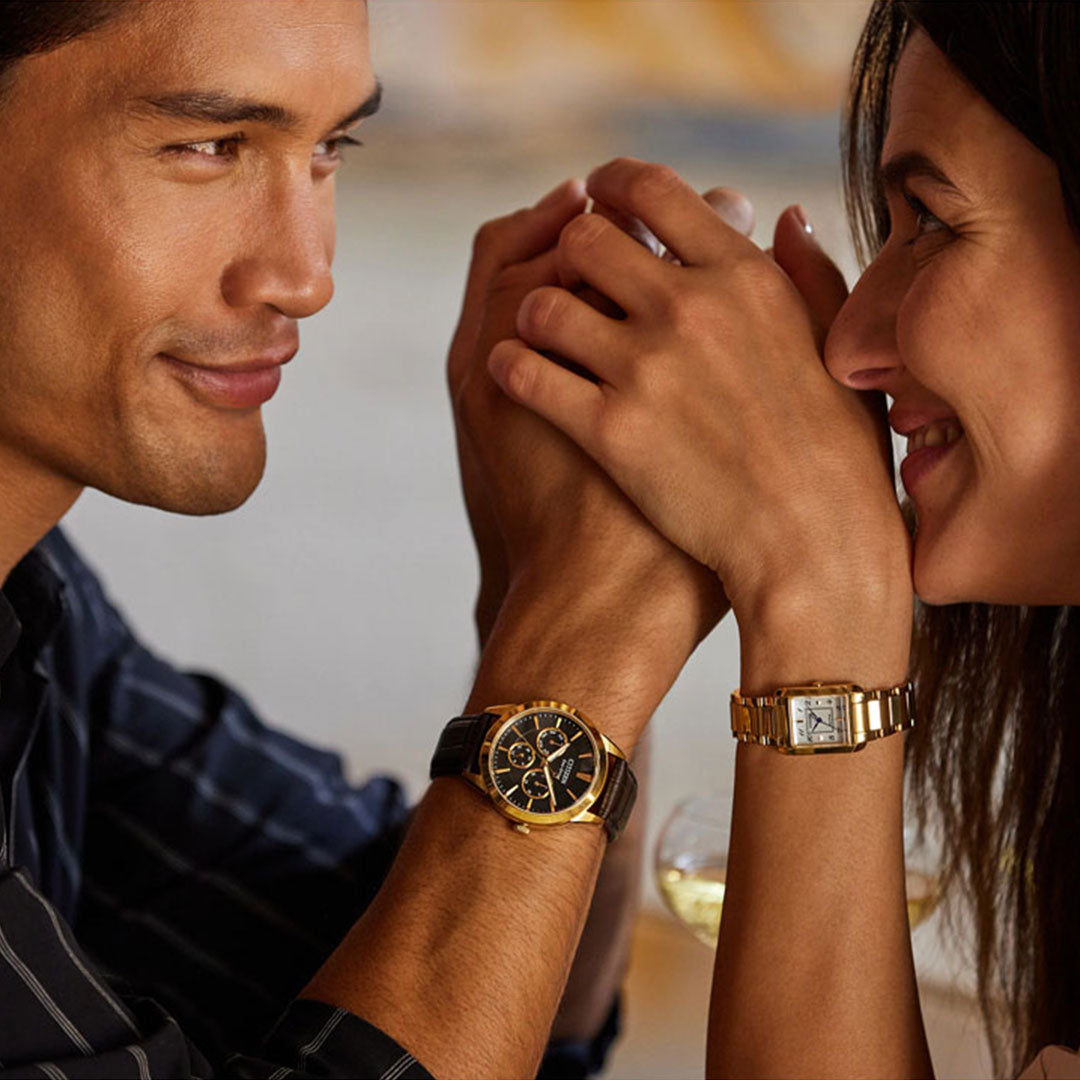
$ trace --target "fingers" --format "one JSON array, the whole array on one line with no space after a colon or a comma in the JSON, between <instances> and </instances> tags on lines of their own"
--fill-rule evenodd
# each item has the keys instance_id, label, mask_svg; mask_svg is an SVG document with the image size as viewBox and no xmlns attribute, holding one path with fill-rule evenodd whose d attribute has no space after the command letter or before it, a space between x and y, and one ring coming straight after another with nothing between
<instances>
[{"instance_id":1,"label":"fingers","mask_svg":"<svg viewBox=\"0 0 1080 1080\"><path fill-rule=\"evenodd\" d=\"M586 284L627 311L645 304L654 291L655 279L671 271L653 252L626 234L621 227L596 214L582 214L570 221L562 231L559 242L559 278L564 287L571 288Z\"/></svg>"},{"instance_id":2,"label":"fingers","mask_svg":"<svg viewBox=\"0 0 1080 1080\"><path fill-rule=\"evenodd\" d=\"M555 244L562 228L569 220L584 210L586 199L581 180L570 179L557 186L533 206L485 223L478 231L474 243L474 250L478 261L489 267L498 268L529 259Z\"/></svg>"},{"instance_id":3,"label":"fingers","mask_svg":"<svg viewBox=\"0 0 1080 1080\"><path fill-rule=\"evenodd\" d=\"M599 386L571 372L536 352L518 339L502 341L493 349L488 361L488 369L493 379L508 397L525 406L559 428L572 439L585 447L603 404L603 392Z\"/></svg>"},{"instance_id":4,"label":"fingers","mask_svg":"<svg viewBox=\"0 0 1080 1080\"><path fill-rule=\"evenodd\" d=\"M610 221L633 239L642 245L653 254L659 256L661 252L661 246L659 242L649 229L644 226L641 221L622 211L617 210L599 201L594 200L591 212L599 215Z\"/></svg>"},{"instance_id":5,"label":"fingers","mask_svg":"<svg viewBox=\"0 0 1080 1080\"><path fill-rule=\"evenodd\" d=\"M729 226L748 238L753 231L755 222L755 214L753 205L747 197L735 189L724 187L714 187L704 192L702 198Z\"/></svg>"},{"instance_id":6,"label":"fingers","mask_svg":"<svg viewBox=\"0 0 1080 1080\"><path fill-rule=\"evenodd\" d=\"M619 378L618 359L622 352L619 338L620 324L599 312L586 301L561 288L543 287L528 294L518 312L517 329L522 339L534 349L552 352L584 368L605 382L618 384Z\"/></svg>"},{"instance_id":7,"label":"fingers","mask_svg":"<svg viewBox=\"0 0 1080 1080\"><path fill-rule=\"evenodd\" d=\"M540 286L557 282L557 252L553 247L526 261L509 265L492 276L481 279L471 297L467 294L461 318L449 354L447 366L447 378L453 399L461 390L467 373L473 366L486 364L487 351L494 342L513 334L517 309L523 297ZM486 348L480 339L487 338Z\"/></svg>"},{"instance_id":8,"label":"fingers","mask_svg":"<svg viewBox=\"0 0 1080 1080\"><path fill-rule=\"evenodd\" d=\"M467 278L461 318L455 339L466 343L475 337L484 313L484 297L491 278L506 266L527 260L554 246L564 225L584 210L587 200L582 181L572 178L560 184L540 200L536 205L488 222L481 226L474 239L472 260Z\"/></svg>"},{"instance_id":9,"label":"fingers","mask_svg":"<svg viewBox=\"0 0 1080 1080\"><path fill-rule=\"evenodd\" d=\"M753 206L747 198L733 188L715 187L704 192L702 197L718 216L730 226L749 238L755 223L755 216ZM662 255L665 261L676 262L677 260L673 252L669 250Z\"/></svg>"},{"instance_id":10,"label":"fingers","mask_svg":"<svg viewBox=\"0 0 1080 1080\"><path fill-rule=\"evenodd\" d=\"M640 220L684 264L695 265L716 264L730 251L738 251L746 242L739 232L722 221L709 204L670 168L629 158L619 158L593 171L587 181L587 192L596 200Z\"/></svg>"},{"instance_id":11,"label":"fingers","mask_svg":"<svg viewBox=\"0 0 1080 1080\"><path fill-rule=\"evenodd\" d=\"M848 295L848 290L842 274L814 239L809 221L801 207L789 207L779 218L775 229L773 251L775 261L784 270L807 304L814 330L815 338L819 351L823 349L828 330Z\"/></svg>"}]
</instances>

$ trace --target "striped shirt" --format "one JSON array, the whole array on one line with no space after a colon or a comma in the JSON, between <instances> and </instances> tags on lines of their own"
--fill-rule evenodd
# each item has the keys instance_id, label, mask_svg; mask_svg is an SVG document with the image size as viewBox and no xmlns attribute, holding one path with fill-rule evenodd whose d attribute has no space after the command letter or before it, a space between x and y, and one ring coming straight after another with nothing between
<instances>
[{"instance_id":1,"label":"striped shirt","mask_svg":"<svg viewBox=\"0 0 1080 1080\"><path fill-rule=\"evenodd\" d=\"M400 787L384 776L353 787L344 778L340 757L263 725L240 695L209 674L179 672L140 644L63 534L54 529L12 572L0 593L0 1080L18 1077L373 1077L406 1080L430 1074L386 1034L344 1009L296 997L374 896L398 847L407 811ZM579 1076L599 1067L618 1023L616 1011L595 1045L554 1046L541 1075Z\"/></svg>"}]
</instances>

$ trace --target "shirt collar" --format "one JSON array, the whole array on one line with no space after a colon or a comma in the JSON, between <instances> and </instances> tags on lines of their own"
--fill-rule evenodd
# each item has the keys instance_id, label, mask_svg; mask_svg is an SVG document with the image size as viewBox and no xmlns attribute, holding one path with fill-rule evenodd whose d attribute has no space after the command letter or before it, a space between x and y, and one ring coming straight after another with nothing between
<instances>
[{"instance_id":1,"label":"shirt collar","mask_svg":"<svg viewBox=\"0 0 1080 1080\"><path fill-rule=\"evenodd\" d=\"M21 626L17 616L10 602L4 594L0 591L0 669L5 664L16 644L21 632Z\"/></svg>"},{"instance_id":2,"label":"shirt collar","mask_svg":"<svg viewBox=\"0 0 1080 1080\"><path fill-rule=\"evenodd\" d=\"M0 667L6 662L21 637L31 651L31 656L36 656L52 637L56 630L65 607L63 596L66 584L55 563L46 552L43 540L25 556L11 572L0 593Z\"/></svg>"}]
</instances>

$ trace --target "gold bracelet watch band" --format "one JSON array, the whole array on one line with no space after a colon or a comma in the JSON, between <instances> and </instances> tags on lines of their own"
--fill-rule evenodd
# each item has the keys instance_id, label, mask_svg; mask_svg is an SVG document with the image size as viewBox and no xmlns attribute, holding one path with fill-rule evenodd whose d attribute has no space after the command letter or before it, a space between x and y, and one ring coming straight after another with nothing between
<instances>
[{"instance_id":1,"label":"gold bracelet watch band","mask_svg":"<svg viewBox=\"0 0 1080 1080\"><path fill-rule=\"evenodd\" d=\"M736 691L731 698L732 734L741 741L775 748L784 753L809 754L857 751L871 741L911 728L915 721L913 688L909 681L897 686L884 689L866 690L854 684L814 684L782 688L767 696L747 697Z\"/></svg>"}]
</instances>

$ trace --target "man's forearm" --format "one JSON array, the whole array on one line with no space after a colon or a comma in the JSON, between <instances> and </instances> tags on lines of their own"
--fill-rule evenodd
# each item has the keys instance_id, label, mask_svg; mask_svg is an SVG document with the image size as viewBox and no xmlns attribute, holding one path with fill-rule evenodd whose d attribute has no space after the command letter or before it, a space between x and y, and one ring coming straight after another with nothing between
<instances>
[{"instance_id":1,"label":"man's forearm","mask_svg":"<svg viewBox=\"0 0 1080 1080\"><path fill-rule=\"evenodd\" d=\"M435 780L420 804L396 862L377 898L301 995L344 1007L384 1030L436 1075L480 1077L533 1076L547 1041L583 927L606 842L601 828L580 824L519 835L482 794L460 779ZM566 592L521 590L507 601L489 642L467 710L475 712L496 703L553 697L581 707L628 754L693 645L696 626L686 631L686 642L668 628L658 645L656 620L627 610L621 593L597 587L588 593L566 581Z\"/></svg>"},{"instance_id":2,"label":"man's forearm","mask_svg":"<svg viewBox=\"0 0 1080 1080\"><path fill-rule=\"evenodd\" d=\"M520 837L478 794L456 778L435 780L421 803L389 877L371 906L302 994L347 1008L389 1034L436 1076L527 1076L535 1073L578 940L602 854L603 839L598 829L574 828Z\"/></svg>"},{"instance_id":3,"label":"man's forearm","mask_svg":"<svg viewBox=\"0 0 1080 1080\"><path fill-rule=\"evenodd\" d=\"M646 831L650 736L647 732L638 744L631 763L638 781L638 796L634 812L627 827L616 843L609 845L604 855L591 906L552 1032L554 1039L591 1040L598 1034L607 1018L623 980L629 962L632 934L638 908Z\"/></svg>"},{"instance_id":4,"label":"man's forearm","mask_svg":"<svg viewBox=\"0 0 1080 1080\"><path fill-rule=\"evenodd\" d=\"M551 1033L552 1040L590 1041L597 1036L608 1017L628 966L633 928L640 897L640 881L646 831L650 738L647 731L634 750L631 762L638 785L636 808L617 844L606 846L589 912ZM481 585L474 613L480 648L484 650L507 592L505 581L493 588L486 579Z\"/></svg>"}]
</instances>

